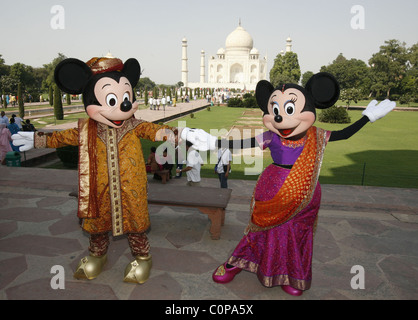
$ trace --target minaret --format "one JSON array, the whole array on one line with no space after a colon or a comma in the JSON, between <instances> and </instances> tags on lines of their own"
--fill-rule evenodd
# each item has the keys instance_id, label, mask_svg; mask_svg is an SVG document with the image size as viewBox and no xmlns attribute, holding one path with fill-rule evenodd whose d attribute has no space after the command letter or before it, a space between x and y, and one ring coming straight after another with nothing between
<instances>
[{"instance_id":1,"label":"minaret","mask_svg":"<svg viewBox=\"0 0 418 320\"><path fill-rule=\"evenodd\" d=\"M287 42L286 47L286 52L292 52L292 41L290 37L288 37L286 41Z\"/></svg>"},{"instance_id":2,"label":"minaret","mask_svg":"<svg viewBox=\"0 0 418 320\"><path fill-rule=\"evenodd\" d=\"M205 81L205 52L203 49L201 52L201 56L200 73L200 83L202 83L202 85Z\"/></svg>"},{"instance_id":3,"label":"minaret","mask_svg":"<svg viewBox=\"0 0 418 320\"><path fill-rule=\"evenodd\" d=\"M182 81L184 85L184 87L188 87L188 67L187 48L187 39L183 37L182 42Z\"/></svg>"}]
</instances>

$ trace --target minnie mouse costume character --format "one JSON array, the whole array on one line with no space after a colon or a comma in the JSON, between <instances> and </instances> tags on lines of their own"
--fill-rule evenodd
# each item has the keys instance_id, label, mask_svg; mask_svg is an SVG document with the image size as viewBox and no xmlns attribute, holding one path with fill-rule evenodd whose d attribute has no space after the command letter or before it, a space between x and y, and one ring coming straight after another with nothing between
<instances>
[{"instance_id":1,"label":"minnie mouse costume character","mask_svg":"<svg viewBox=\"0 0 418 320\"><path fill-rule=\"evenodd\" d=\"M263 80L258 83L256 89L256 100L263 113L263 122L268 131L247 141L241 140L241 149L245 146L269 148L274 162L263 171L256 184L251 203L251 217L244 236L237 246L228 260L213 272L213 280L218 283L228 283L243 269L257 274L258 279L264 286L271 287L280 285L284 291L292 295L298 296L311 287L313 238L320 205L321 191L318 179L325 147L328 141L336 141L349 138L364 126L369 121L373 122L390 112L395 106L394 102L386 100L377 105L377 101L372 101L364 111L361 119L341 131L328 131L313 126L316 118L315 108L329 108L338 100L340 91L336 79L328 73L319 73L312 76L304 88L295 84L284 84L275 88L267 81ZM229 141L229 147L233 148L235 142Z\"/></svg>"},{"instance_id":2,"label":"minnie mouse costume character","mask_svg":"<svg viewBox=\"0 0 418 320\"><path fill-rule=\"evenodd\" d=\"M131 252L136 259L127 265L124 278L125 282L143 283L148 279L152 263L146 231L150 225L147 200L147 178L140 138L148 139L153 141L166 139L176 142L178 131L167 126L162 126L134 118L134 114L138 107L134 94L134 89L140 77L141 69L137 59L129 59L124 63L118 58L94 58L85 63L77 59L65 59L55 68L55 83L67 94L83 94L83 102L89 118L79 120L77 128L45 134L41 132L20 132L13 136L15 145L21 145L20 150L24 151L34 148L57 148L67 145L79 146L79 172L78 217L82 219L82 228L90 234L89 255L81 260L74 275L77 279L93 279L100 274L106 261L110 232L115 236L127 234Z\"/></svg>"}]
</instances>

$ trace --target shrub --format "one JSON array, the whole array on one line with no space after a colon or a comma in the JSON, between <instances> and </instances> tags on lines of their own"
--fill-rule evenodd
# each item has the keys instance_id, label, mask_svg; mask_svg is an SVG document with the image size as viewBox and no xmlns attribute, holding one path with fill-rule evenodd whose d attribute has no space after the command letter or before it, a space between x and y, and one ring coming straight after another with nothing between
<instances>
[{"instance_id":1,"label":"shrub","mask_svg":"<svg viewBox=\"0 0 418 320\"><path fill-rule=\"evenodd\" d=\"M227 106L230 107L243 107L243 101L241 99L237 98L230 98L228 101Z\"/></svg>"},{"instance_id":2,"label":"shrub","mask_svg":"<svg viewBox=\"0 0 418 320\"><path fill-rule=\"evenodd\" d=\"M244 95L243 106L246 108L257 108L258 106L256 99L253 95L245 96L248 94Z\"/></svg>"},{"instance_id":3,"label":"shrub","mask_svg":"<svg viewBox=\"0 0 418 320\"><path fill-rule=\"evenodd\" d=\"M329 108L322 110L322 111L319 115L318 119L320 122L331 123L350 123L351 119L348 114L347 110L345 109L346 108L333 106Z\"/></svg>"},{"instance_id":4,"label":"shrub","mask_svg":"<svg viewBox=\"0 0 418 320\"><path fill-rule=\"evenodd\" d=\"M409 103L413 101L413 98L411 94L405 94L401 96L400 95L399 102L401 104L405 104L409 105Z\"/></svg>"}]
</instances>

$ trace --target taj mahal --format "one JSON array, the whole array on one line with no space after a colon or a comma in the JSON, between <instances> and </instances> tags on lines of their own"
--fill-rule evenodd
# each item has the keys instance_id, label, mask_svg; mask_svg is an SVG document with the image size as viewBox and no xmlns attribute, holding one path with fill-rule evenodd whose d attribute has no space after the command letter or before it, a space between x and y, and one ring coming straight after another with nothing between
<instances>
[{"instance_id":1,"label":"taj mahal","mask_svg":"<svg viewBox=\"0 0 418 320\"><path fill-rule=\"evenodd\" d=\"M225 48L221 48L217 51L216 56L210 56L208 59L208 75L206 79L206 64L205 51L201 50L200 63L200 82L188 82L188 75L187 38L182 38L182 66L181 70L182 74L181 80L186 88L210 88L219 89L224 88L229 89L254 90L259 80L267 80L267 57L260 57L260 51L253 46L253 37L242 27L240 22L237 28L228 35L225 42ZM286 51L291 51L292 40L288 37L286 47Z\"/></svg>"}]
</instances>

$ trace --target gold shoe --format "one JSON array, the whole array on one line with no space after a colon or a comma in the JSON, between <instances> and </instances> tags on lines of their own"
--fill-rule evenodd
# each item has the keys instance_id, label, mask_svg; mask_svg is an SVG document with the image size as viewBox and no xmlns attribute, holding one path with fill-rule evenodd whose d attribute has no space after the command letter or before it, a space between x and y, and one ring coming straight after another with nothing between
<instances>
[{"instance_id":1,"label":"gold shoe","mask_svg":"<svg viewBox=\"0 0 418 320\"><path fill-rule=\"evenodd\" d=\"M145 283L148 279L151 271L152 263L151 255L145 256L147 257L136 256L135 260L127 265L125 269L124 282L138 283L141 284Z\"/></svg>"},{"instance_id":2,"label":"gold shoe","mask_svg":"<svg viewBox=\"0 0 418 320\"><path fill-rule=\"evenodd\" d=\"M104 266L107 261L107 256L106 254L104 255L99 257L93 256L92 255L84 257L79 263L77 269L74 274L74 278L79 279L86 279L91 280L97 277L102 271L103 266Z\"/></svg>"}]
</instances>

